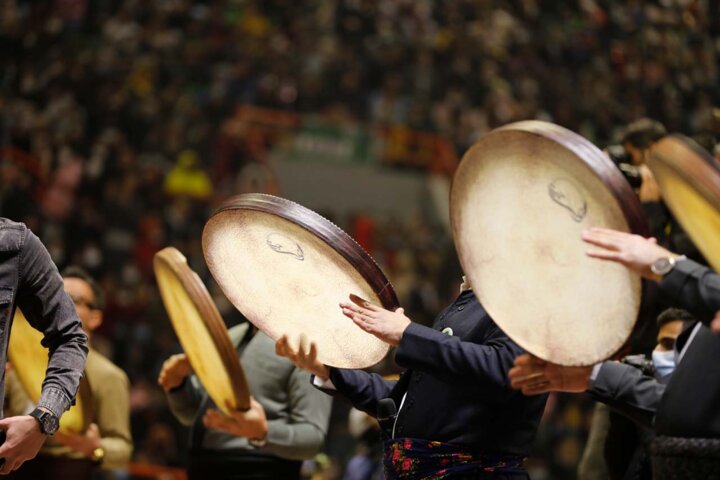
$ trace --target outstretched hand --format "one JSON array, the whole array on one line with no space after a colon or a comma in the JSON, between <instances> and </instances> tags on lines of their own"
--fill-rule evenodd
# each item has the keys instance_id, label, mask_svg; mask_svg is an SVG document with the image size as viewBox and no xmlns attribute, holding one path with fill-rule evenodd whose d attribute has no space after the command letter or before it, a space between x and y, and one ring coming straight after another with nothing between
<instances>
[{"instance_id":1,"label":"outstretched hand","mask_svg":"<svg viewBox=\"0 0 720 480\"><path fill-rule=\"evenodd\" d=\"M307 371L324 381L328 380L329 376L329 370L327 366L320 362L317 358L317 346L314 342L310 342L303 333L299 338L296 346L292 345L287 335L283 335L276 343L276 354L287 358L297 367Z\"/></svg>"},{"instance_id":2,"label":"outstretched hand","mask_svg":"<svg viewBox=\"0 0 720 480\"><path fill-rule=\"evenodd\" d=\"M647 238L637 235L604 228L593 228L583 231L582 238L585 242L601 248L601 250L593 249L587 252L588 256L595 258L617 262L645 278L659 282L662 278L651 271L651 265L660 258L676 257L677 255L660 246L654 238Z\"/></svg>"},{"instance_id":3,"label":"outstretched hand","mask_svg":"<svg viewBox=\"0 0 720 480\"><path fill-rule=\"evenodd\" d=\"M357 325L365 331L375 336L381 340L393 346L398 346L405 330L412 321L406 316L405 317L403 308L398 308L393 312L375 305L354 295L349 296L354 303L342 302L339 304L344 315L351 319Z\"/></svg>"},{"instance_id":4,"label":"outstretched hand","mask_svg":"<svg viewBox=\"0 0 720 480\"><path fill-rule=\"evenodd\" d=\"M512 388L519 390L526 395L535 395L555 391L576 393L585 391L589 386L592 367L569 367L550 363L528 354L524 354L515 359L514 366L509 372Z\"/></svg>"}]
</instances>

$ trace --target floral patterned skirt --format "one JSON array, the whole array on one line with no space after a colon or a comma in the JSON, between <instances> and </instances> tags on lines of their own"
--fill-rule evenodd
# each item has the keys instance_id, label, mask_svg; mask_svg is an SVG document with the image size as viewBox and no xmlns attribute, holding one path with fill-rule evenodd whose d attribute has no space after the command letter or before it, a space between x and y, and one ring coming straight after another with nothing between
<instances>
[{"instance_id":1,"label":"floral patterned skirt","mask_svg":"<svg viewBox=\"0 0 720 480\"><path fill-rule=\"evenodd\" d=\"M524 458L519 456L511 455L477 453L469 452L456 445L434 441L408 438L395 438L385 442L383 461L386 479L393 480L431 480L452 478L456 476L478 474L517 474L526 472L522 466Z\"/></svg>"}]
</instances>

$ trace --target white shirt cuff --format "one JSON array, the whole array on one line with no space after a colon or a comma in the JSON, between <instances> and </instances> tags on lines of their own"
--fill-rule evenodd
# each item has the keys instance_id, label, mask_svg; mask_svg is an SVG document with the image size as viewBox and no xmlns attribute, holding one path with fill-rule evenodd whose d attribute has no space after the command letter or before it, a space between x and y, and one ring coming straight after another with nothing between
<instances>
[{"instance_id":1,"label":"white shirt cuff","mask_svg":"<svg viewBox=\"0 0 720 480\"><path fill-rule=\"evenodd\" d=\"M598 363L593 366L590 377L590 381L591 387L595 381L597 377L602 366L602 363Z\"/></svg>"},{"instance_id":2,"label":"white shirt cuff","mask_svg":"<svg viewBox=\"0 0 720 480\"><path fill-rule=\"evenodd\" d=\"M328 377L328 379L324 381L320 378L314 375L313 376L312 382L314 386L325 389L336 390L336 388L333 383Z\"/></svg>"}]
</instances>

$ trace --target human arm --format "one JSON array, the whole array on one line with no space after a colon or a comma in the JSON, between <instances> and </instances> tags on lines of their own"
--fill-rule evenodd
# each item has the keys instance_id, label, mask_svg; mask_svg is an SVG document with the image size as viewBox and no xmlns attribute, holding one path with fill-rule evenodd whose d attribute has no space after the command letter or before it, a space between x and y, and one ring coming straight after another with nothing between
<instances>
[{"instance_id":1,"label":"human arm","mask_svg":"<svg viewBox=\"0 0 720 480\"><path fill-rule=\"evenodd\" d=\"M556 391L572 393L588 392L596 399L608 405L612 408L644 425L649 427L665 387L651 377L645 376L635 367L621 363L607 361L594 367L590 366L582 367L563 366L544 361L526 353L515 360L515 365L508 374L513 388L520 390L526 395L533 395ZM593 379L593 370L596 375Z\"/></svg>"},{"instance_id":2,"label":"human arm","mask_svg":"<svg viewBox=\"0 0 720 480\"><path fill-rule=\"evenodd\" d=\"M457 336L447 335L434 329L410 322L401 309L392 312L365 302L364 306L355 300L353 304L341 304L344 314L365 330L381 338L396 339L397 343L387 341L398 346L395 356L396 363L406 368L431 374L449 383L466 388L474 388L481 392L496 395L502 392L510 392L507 371L512 367L515 357L523 351L513 342L488 318L483 310L478 307L476 324L481 325L481 332L473 336L474 341L464 340Z\"/></svg>"},{"instance_id":3,"label":"human arm","mask_svg":"<svg viewBox=\"0 0 720 480\"><path fill-rule=\"evenodd\" d=\"M206 427L221 430L232 435L249 438L255 446L261 450L286 459L301 460L311 458L322 448L327 430L332 398L315 389L311 384L309 374L296 367L288 378L287 388L287 404L282 415L277 418L267 418L265 410L255 399L251 399L251 409L247 412L233 412L229 417L215 410L209 410L203 420Z\"/></svg>"},{"instance_id":4,"label":"human arm","mask_svg":"<svg viewBox=\"0 0 720 480\"><path fill-rule=\"evenodd\" d=\"M653 239L646 239L640 236L606 229L593 228L584 232L582 236L584 241L601 249L588 250L588 255L595 258L617 262L645 278L659 282L661 291L679 305L688 310L699 320L709 326L717 334L720 330L720 320L716 325L712 323L713 318L720 307L720 276L708 268L687 259L676 262L671 271L663 277L652 272L650 268L655 261L661 258L675 258L679 256L657 245Z\"/></svg>"},{"instance_id":5,"label":"human arm","mask_svg":"<svg viewBox=\"0 0 720 480\"><path fill-rule=\"evenodd\" d=\"M63 282L46 249L32 232L26 229L26 235L19 259L19 283L17 295L17 304L24 314L31 326L43 333L42 345L49 350L49 360L38 406L47 409L59 417L66 411L74 400L85 365L87 353L87 338L83 331L72 301L65 292Z\"/></svg>"},{"instance_id":6,"label":"human arm","mask_svg":"<svg viewBox=\"0 0 720 480\"><path fill-rule=\"evenodd\" d=\"M171 413L177 418L180 423L186 426L192 425L203 398L203 390L196 378L191 375L193 371L186 354L177 354L168 358L163 364L158 379L158 383L165 391Z\"/></svg>"},{"instance_id":7,"label":"human arm","mask_svg":"<svg viewBox=\"0 0 720 480\"><path fill-rule=\"evenodd\" d=\"M355 408L364 411L372 416L376 415L376 403L381 399L389 397L396 382L384 380L380 375L367 373L361 370L352 370L332 368L327 367L317 360L317 347L314 342L310 342L305 338L301 338L297 345L291 345L287 336L282 336L276 344L276 354L288 358L295 366L310 373L324 382L331 381L334 388L329 389L320 387L325 393L332 394L339 393L348 398Z\"/></svg>"},{"instance_id":8,"label":"human arm","mask_svg":"<svg viewBox=\"0 0 720 480\"><path fill-rule=\"evenodd\" d=\"M700 321L707 326L710 326L714 333L718 333L720 329L720 320L716 321L713 320L720 308L720 276L707 267L687 259L676 263L675 267L660 281L660 288L661 292L673 299L680 306L688 310Z\"/></svg>"}]
</instances>

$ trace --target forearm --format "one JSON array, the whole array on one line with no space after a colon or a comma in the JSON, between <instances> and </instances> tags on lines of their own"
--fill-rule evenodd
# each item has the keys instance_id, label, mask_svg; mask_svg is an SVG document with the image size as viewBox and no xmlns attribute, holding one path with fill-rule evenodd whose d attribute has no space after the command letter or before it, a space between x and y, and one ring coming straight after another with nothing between
<instances>
[{"instance_id":1,"label":"forearm","mask_svg":"<svg viewBox=\"0 0 720 480\"><path fill-rule=\"evenodd\" d=\"M298 460L302 460L312 458L315 454L319 452L323 445L326 433L316 426L308 423L298 424L290 424L284 419L268 420L268 433L266 439L267 443L261 449L285 459Z\"/></svg>"},{"instance_id":2,"label":"forearm","mask_svg":"<svg viewBox=\"0 0 720 480\"><path fill-rule=\"evenodd\" d=\"M447 382L465 387L473 387L485 391L491 389L496 392L502 390L511 391L507 373L513 365L514 358L523 352L506 337L492 338L482 345L463 341L456 337L446 335L433 329L416 324L411 324L404 333L395 357L398 364L404 367L434 375Z\"/></svg>"},{"instance_id":3,"label":"forearm","mask_svg":"<svg viewBox=\"0 0 720 480\"><path fill-rule=\"evenodd\" d=\"M132 442L129 438L117 437L105 437L101 439L101 446L104 451L104 456L102 464L103 469L125 468L130 461L133 448Z\"/></svg>"},{"instance_id":4,"label":"forearm","mask_svg":"<svg viewBox=\"0 0 720 480\"><path fill-rule=\"evenodd\" d=\"M618 412L626 416L647 428L652 428L652 423L663 393L665 386L652 377L643 375L637 368L617 362L603 362L597 377L592 383L588 391L593 398L606 404Z\"/></svg>"},{"instance_id":5,"label":"forearm","mask_svg":"<svg viewBox=\"0 0 720 480\"><path fill-rule=\"evenodd\" d=\"M330 368L330 379L333 383L337 392L347 398L356 409L363 411L374 417L377 415L377 404L379 400L389 397L392 390L396 382L384 380L380 375L359 370L353 370ZM334 392L323 390L331 394Z\"/></svg>"},{"instance_id":6,"label":"forearm","mask_svg":"<svg viewBox=\"0 0 720 480\"><path fill-rule=\"evenodd\" d=\"M690 260L684 260L677 263L675 267L663 280L660 284L661 291L670 297L680 306L688 310L700 321L706 325L712 320L715 314L720 308L720 276L707 267Z\"/></svg>"},{"instance_id":7,"label":"forearm","mask_svg":"<svg viewBox=\"0 0 720 480\"><path fill-rule=\"evenodd\" d=\"M181 387L166 393L166 397L168 401L168 405L171 412L181 424L188 427L192 425L202 402L202 397L201 393L193 383L193 378L187 378Z\"/></svg>"}]
</instances>

